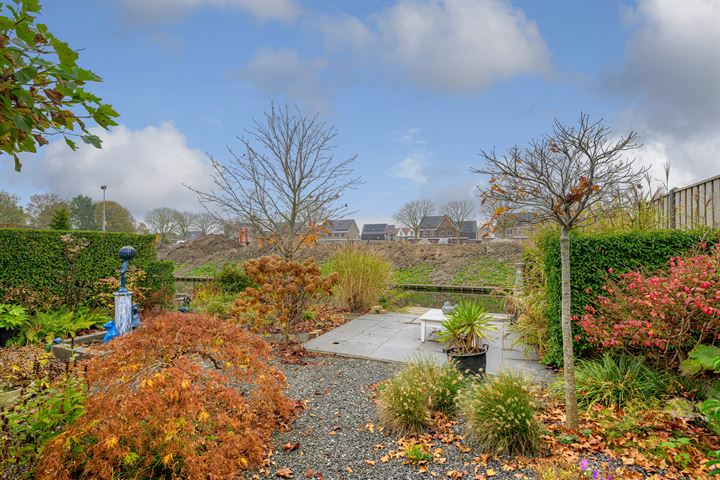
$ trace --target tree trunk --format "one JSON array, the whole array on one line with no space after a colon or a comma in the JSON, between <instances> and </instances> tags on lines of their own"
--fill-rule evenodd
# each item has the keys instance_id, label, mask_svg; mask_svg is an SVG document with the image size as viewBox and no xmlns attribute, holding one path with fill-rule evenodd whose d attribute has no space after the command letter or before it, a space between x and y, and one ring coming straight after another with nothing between
<instances>
[{"instance_id":1,"label":"tree trunk","mask_svg":"<svg viewBox=\"0 0 720 480\"><path fill-rule=\"evenodd\" d=\"M562 313L561 317L563 348L563 360L565 387L566 411L566 426L570 429L576 429L578 425L578 413L575 381L572 324L571 323L571 303L570 268L569 229L563 227L560 240L561 266L562 294Z\"/></svg>"}]
</instances>

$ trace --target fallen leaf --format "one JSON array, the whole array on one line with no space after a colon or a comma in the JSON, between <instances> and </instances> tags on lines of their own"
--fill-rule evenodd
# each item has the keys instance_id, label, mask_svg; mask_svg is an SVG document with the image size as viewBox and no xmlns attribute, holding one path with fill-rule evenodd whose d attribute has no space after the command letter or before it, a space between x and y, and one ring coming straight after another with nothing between
<instances>
[{"instance_id":1,"label":"fallen leaf","mask_svg":"<svg viewBox=\"0 0 720 480\"><path fill-rule=\"evenodd\" d=\"M365 460L365 462L369 465L374 466L376 463L376 461L372 460Z\"/></svg>"},{"instance_id":2,"label":"fallen leaf","mask_svg":"<svg viewBox=\"0 0 720 480\"><path fill-rule=\"evenodd\" d=\"M451 470L446 472L446 476L451 479L455 480L459 479L463 477L463 473L457 470Z\"/></svg>"},{"instance_id":3,"label":"fallen leaf","mask_svg":"<svg viewBox=\"0 0 720 480\"><path fill-rule=\"evenodd\" d=\"M294 443L289 443L285 444L283 448L287 451L290 452L295 450L299 448L300 447L300 443L298 442Z\"/></svg>"},{"instance_id":4,"label":"fallen leaf","mask_svg":"<svg viewBox=\"0 0 720 480\"><path fill-rule=\"evenodd\" d=\"M496 476L497 472L494 469L490 468L486 470L485 475L488 477Z\"/></svg>"},{"instance_id":5,"label":"fallen leaf","mask_svg":"<svg viewBox=\"0 0 720 480\"><path fill-rule=\"evenodd\" d=\"M349 467L347 467L344 469L348 472L346 473L351 473L349 474L353 473L353 469L352 468L348 466Z\"/></svg>"},{"instance_id":6,"label":"fallen leaf","mask_svg":"<svg viewBox=\"0 0 720 480\"><path fill-rule=\"evenodd\" d=\"M292 470L288 468L281 468L276 471L275 476L281 478L292 478L293 474Z\"/></svg>"}]
</instances>

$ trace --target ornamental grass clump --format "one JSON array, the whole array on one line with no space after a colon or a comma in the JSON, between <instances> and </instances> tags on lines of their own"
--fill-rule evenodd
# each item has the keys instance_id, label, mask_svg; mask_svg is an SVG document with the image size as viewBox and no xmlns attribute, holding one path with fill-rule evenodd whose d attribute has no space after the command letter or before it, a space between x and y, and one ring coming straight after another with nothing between
<instances>
[{"instance_id":1,"label":"ornamental grass clump","mask_svg":"<svg viewBox=\"0 0 720 480\"><path fill-rule=\"evenodd\" d=\"M454 363L449 363L440 367L432 358L420 357L409 364L393 378L380 385L379 392L379 415L381 423L388 429L396 433L404 434L421 432L427 426L433 411L448 412L455 410L455 400L460 389L467 385L469 380Z\"/></svg>"},{"instance_id":2,"label":"ornamental grass clump","mask_svg":"<svg viewBox=\"0 0 720 480\"><path fill-rule=\"evenodd\" d=\"M43 450L35 477L40 480L144 478L234 478L262 463L271 447L273 432L286 428L294 407L284 394L286 384L284 375L273 365L271 348L263 340L232 323L208 316L176 313L167 313L144 321L143 327L102 347L104 355L91 358L86 364L87 397L84 414Z\"/></svg>"},{"instance_id":3,"label":"ornamental grass clump","mask_svg":"<svg viewBox=\"0 0 720 480\"><path fill-rule=\"evenodd\" d=\"M644 363L643 358L624 355L612 355L606 353L600 360L582 360L576 367L576 385L578 396L578 402L581 406L588 407L595 405L601 405L607 407L622 407L632 402L648 402L662 397L668 390L671 377L666 373L655 370ZM560 381L553 384L553 390L560 394L565 386Z\"/></svg>"},{"instance_id":4,"label":"ornamental grass clump","mask_svg":"<svg viewBox=\"0 0 720 480\"><path fill-rule=\"evenodd\" d=\"M542 428L536 416L535 407L526 383L522 377L513 373L502 373L484 383L474 383L462 392L459 399L459 411L466 424L467 438L478 445L481 450L495 454L518 455L536 455L540 451Z\"/></svg>"},{"instance_id":5,"label":"ornamental grass clump","mask_svg":"<svg viewBox=\"0 0 720 480\"><path fill-rule=\"evenodd\" d=\"M334 289L334 295L338 300L353 311L364 311L377 304L381 296L386 290L390 281L391 265L375 253L366 248L351 246L339 251L332 256L326 265L327 269L332 272L337 272L338 276L337 284Z\"/></svg>"}]
</instances>

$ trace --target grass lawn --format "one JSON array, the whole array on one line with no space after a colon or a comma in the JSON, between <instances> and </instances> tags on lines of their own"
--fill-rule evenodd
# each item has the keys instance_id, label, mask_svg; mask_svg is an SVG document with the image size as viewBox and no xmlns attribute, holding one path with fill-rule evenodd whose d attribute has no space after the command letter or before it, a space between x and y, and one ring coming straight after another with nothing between
<instances>
[{"instance_id":1,"label":"grass lawn","mask_svg":"<svg viewBox=\"0 0 720 480\"><path fill-rule=\"evenodd\" d=\"M221 270L221 266L211 262L209 262L201 266L196 267L189 271L186 275L189 276L214 276Z\"/></svg>"},{"instance_id":2,"label":"grass lawn","mask_svg":"<svg viewBox=\"0 0 720 480\"><path fill-rule=\"evenodd\" d=\"M508 261L502 261L487 257L479 257L471 261L455 275L452 284L457 285L490 286L501 285L512 285L514 281L514 266L512 262Z\"/></svg>"},{"instance_id":3,"label":"grass lawn","mask_svg":"<svg viewBox=\"0 0 720 480\"><path fill-rule=\"evenodd\" d=\"M409 268L394 270L391 275L391 282L396 285L415 284L431 284L433 283L430 276L433 271L433 266L428 264L419 264Z\"/></svg>"}]
</instances>

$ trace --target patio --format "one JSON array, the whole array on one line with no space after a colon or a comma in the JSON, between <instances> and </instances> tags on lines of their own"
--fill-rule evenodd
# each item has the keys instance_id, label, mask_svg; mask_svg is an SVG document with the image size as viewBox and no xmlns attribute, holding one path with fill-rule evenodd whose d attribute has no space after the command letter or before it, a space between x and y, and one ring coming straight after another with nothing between
<instances>
[{"instance_id":1,"label":"patio","mask_svg":"<svg viewBox=\"0 0 720 480\"><path fill-rule=\"evenodd\" d=\"M413 308L401 313L367 314L357 318L325 334L305 342L304 347L311 352L330 353L353 357L395 362L406 362L418 356L422 355L436 358L440 364L448 360L440 344L435 338L435 332L430 330L424 343L420 342L421 330L419 317L428 309ZM510 324L506 315L494 314L497 331L491 332L492 338L487 356L487 373L494 374L501 370L513 370L539 381L549 381L553 375L552 371L539 364L535 355L526 355L521 345L514 345L517 336L510 330Z\"/></svg>"}]
</instances>

